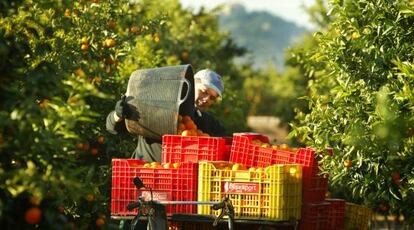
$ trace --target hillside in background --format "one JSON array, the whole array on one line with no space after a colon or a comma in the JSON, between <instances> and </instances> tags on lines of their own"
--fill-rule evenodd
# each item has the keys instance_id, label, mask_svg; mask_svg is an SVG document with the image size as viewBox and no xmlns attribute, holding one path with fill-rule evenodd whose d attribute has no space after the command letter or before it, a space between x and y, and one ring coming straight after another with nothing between
<instances>
[{"instance_id":1,"label":"hillside in background","mask_svg":"<svg viewBox=\"0 0 414 230\"><path fill-rule=\"evenodd\" d=\"M279 70L283 69L284 61L284 51L296 41L301 39L303 34L308 30L305 28L300 26L264 11L259 11L247 12L243 5L237 4L231 4L224 7L220 17L220 25L221 29L229 32L238 45L245 47L250 51L248 57L253 63L256 68L265 66L270 63L276 65Z\"/></svg>"}]
</instances>

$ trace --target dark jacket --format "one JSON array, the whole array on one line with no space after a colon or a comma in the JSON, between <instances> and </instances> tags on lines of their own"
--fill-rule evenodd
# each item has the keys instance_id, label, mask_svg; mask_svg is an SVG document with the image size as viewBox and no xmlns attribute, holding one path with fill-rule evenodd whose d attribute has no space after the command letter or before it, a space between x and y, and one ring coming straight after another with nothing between
<instances>
[{"instance_id":1,"label":"dark jacket","mask_svg":"<svg viewBox=\"0 0 414 230\"><path fill-rule=\"evenodd\" d=\"M161 162L162 145L160 141L153 139L144 137L140 135L137 135L138 142L135 150L133 153L132 158L142 158L149 162ZM226 136L226 132L224 128L219 121L215 119L212 115L206 112L202 112L198 111L194 116L194 121L198 128L211 136ZM106 127L109 132L113 134L124 133L128 133L124 120L117 122L115 121L114 116L115 111L108 114L106 121Z\"/></svg>"}]
</instances>

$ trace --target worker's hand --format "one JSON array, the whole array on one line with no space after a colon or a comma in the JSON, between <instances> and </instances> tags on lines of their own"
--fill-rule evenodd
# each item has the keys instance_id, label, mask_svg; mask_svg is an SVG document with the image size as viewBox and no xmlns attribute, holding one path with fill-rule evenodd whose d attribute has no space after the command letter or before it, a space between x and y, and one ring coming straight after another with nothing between
<instances>
[{"instance_id":1,"label":"worker's hand","mask_svg":"<svg viewBox=\"0 0 414 230\"><path fill-rule=\"evenodd\" d=\"M116 115L121 119L130 118L131 114L131 111L129 107L126 102L126 97L124 94L121 98L121 100L117 101L115 108Z\"/></svg>"}]
</instances>

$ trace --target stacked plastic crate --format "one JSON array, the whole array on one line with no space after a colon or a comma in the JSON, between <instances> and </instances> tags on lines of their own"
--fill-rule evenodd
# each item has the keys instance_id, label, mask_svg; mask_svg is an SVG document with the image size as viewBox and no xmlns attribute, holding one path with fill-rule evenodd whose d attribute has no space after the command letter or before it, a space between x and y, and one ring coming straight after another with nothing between
<instances>
[{"instance_id":1,"label":"stacked plastic crate","mask_svg":"<svg viewBox=\"0 0 414 230\"><path fill-rule=\"evenodd\" d=\"M338 203L346 204L344 200L335 200L335 202L327 200L325 198L328 186L328 178L320 174L320 170L318 164L317 155L313 149L307 148L291 149L284 146L271 146L267 137L263 135L255 133L235 133L233 136L233 142L230 157L230 161L256 166L263 167L275 164L299 164L303 166L302 202L302 217L300 223L300 229L340 229L343 224L343 213L334 216L330 215L331 212L336 213L336 209L341 206ZM262 144L258 146L257 140ZM334 224L331 223L333 220Z\"/></svg>"},{"instance_id":2,"label":"stacked plastic crate","mask_svg":"<svg viewBox=\"0 0 414 230\"><path fill-rule=\"evenodd\" d=\"M372 218L373 214L372 210L366 207L352 203L346 202L345 209L344 229L356 229L365 230L370 229L370 221Z\"/></svg>"},{"instance_id":3,"label":"stacked plastic crate","mask_svg":"<svg viewBox=\"0 0 414 230\"><path fill-rule=\"evenodd\" d=\"M138 197L143 197L147 199L151 197L150 191L143 188L138 191L133 182L134 177L139 177L147 187L152 188L153 199L161 201L197 201L198 179L198 162L202 160L224 160L228 161L232 138L187 136L173 135L164 135L162 143L162 162L157 162L147 163L139 160L131 159L112 159L112 183L111 216L131 216L136 214L136 210L130 211L126 209L127 205L136 201ZM167 214L182 213L197 213L197 205L187 205L167 205Z\"/></svg>"},{"instance_id":4,"label":"stacked plastic crate","mask_svg":"<svg viewBox=\"0 0 414 230\"><path fill-rule=\"evenodd\" d=\"M139 160L131 159L112 159L112 178L111 211L112 216L135 216L138 210L128 210L127 205L136 202L139 197L143 197L147 200L151 199L151 195L154 200L165 201L185 200L189 199L196 200L198 165L193 163L183 163L174 165L168 163L162 164L157 162L151 163L147 163ZM191 205L167 205L167 214L180 213L196 213L196 207ZM133 182L135 177L139 177L145 186L152 188L152 196L150 190L144 189L137 189Z\"/></svg>"},{"instance_id":5,"label":"stacked plastic crate","mask_svg":"<svg viewBox=\"0 0 414 230\"><path fill-rule=\"evenodd\" d=\"M225 196L230 197L234 205L237 218L248 219L256 219L280 221L289 220L300 220L302 188L302 166L297 164L275 165L271 164L271 157L272 149L261 148L257 145L250 144L253 139L258 140L263 143L269 143L268 137L258 134L251 133L244 135L248 140L243 142L239 135L233 135L233 140L230 155L230 162L206 162L200 163L199 178L199 201L219 201ZM216 212L207 207L199 207L198 214L217 214ZM258 154L260 150L265 151L263 154Z\"/></svg>"}]
</instances>

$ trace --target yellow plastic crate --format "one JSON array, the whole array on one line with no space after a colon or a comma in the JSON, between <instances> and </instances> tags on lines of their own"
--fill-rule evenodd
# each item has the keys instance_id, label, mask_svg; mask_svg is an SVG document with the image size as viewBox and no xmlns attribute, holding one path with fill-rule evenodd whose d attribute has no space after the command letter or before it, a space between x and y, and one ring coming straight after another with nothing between
<instances>
[{"instance_id":1,"label":"yellow plastic crate","mask_svg":"<svg viewBox=\"0 0 414 230\"><path fill-rule=\"evenodd\" d=\"M365 230L369 229L370 221L372 217L372 210L366 207L359 205L353 203L347 202L345 207L344 228L347 230Z\"/></svg>"},{"instance_id":2,"label":"yellow plastic crate","mask_svg":"<svg viewBox=\"0 0 414 230\"><path fill-rule=\"evenodd\" d=\"M280 221L300 219L301 215L302 183L302 165L274 165L263 168L240 170L232 170L233 164L228 162L214 162L200 161L199 166L198 193L198 201L220 201L226 196L230 198L235 210L235 217L241 219L256 219ZM211 206L198 205L198 214L211 215L218 215L219 211L212 210Z\"/></svg>"}]
</instances>

